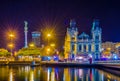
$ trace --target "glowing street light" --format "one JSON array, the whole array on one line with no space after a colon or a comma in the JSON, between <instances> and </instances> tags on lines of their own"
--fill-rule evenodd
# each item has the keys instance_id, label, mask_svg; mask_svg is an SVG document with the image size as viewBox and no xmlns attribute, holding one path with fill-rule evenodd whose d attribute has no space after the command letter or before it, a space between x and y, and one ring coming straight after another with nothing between
<instances>
[{"instance_id":1,"label":"glowing street light","mask_svg":"<svg viewBox=\"0 0 120 81\"><path fill-rule=\"evenodd\" d=\"M12 43L8 45L9 47L13 48L13 44Z\"/></svg>"},{"instance_id":2,"label":"glowing street light","mask_svg":"<svg viewBox=\"0 0 120 81\"><path fill-rule=\"evenodd\" d=\"M11 28L7 29L5 33L5 37L7 41L7 46L10 50L11 54L12 57L13 49L15 46L14 47L15 43L15 39L16 40L18 36L17 35L17 31L14 29Z\"/></svg>"},{"instance_id":3,"label":"glowing street light","mask_svg":"<svg viewBox=\"0 0 120 81\"><path fill-rule=\"evenodd\" d=\"M55 47L55 44L53 43L49 45L52 47Z\"/></svg>"},{"instance_id":4,"label":"glowing street light","mask_svg":"<svg viewBox=\"0 0 120 81\"><path fill-rule=\"evenodd\" d=\"M13 43L13 39L15 35L12 33L9 34L10 40L10 44L8 46L10 47L11 53L11 57L12 55L12 51L14 46Z\"/></svg>"},{"instance_id":5,"label":"glowing street light","mask_svg":"<svg viewBox=\"0 0 120 81\"><path fill-rule=\"evenodd\" d=\"M47 40L48 46L49 44L49 39L51 36L51 34L49 32L47 35L48 42Z\"/></svg>"},{"instance_id":6,"label":"glowing street light","mask_svg":"<svg viewBox=\"0 0 120 81\"><path fill-rule=\"evenodd\" d=\"M51 50L52 49L48 48L45 50L47 51L47 55L49 55Z\"/></svg>"},{"instance_id":7,"label":"glowing street light","mask_svg":"<svg viewBox=\"0 0 120 81\"><path fill-rule=\"evenodd\" d=\"M15 36L12 34L9 35L11 38Z\"/></svg>"},{"instance_id":8,"label":"glowing street light","mask_svg":"<svg viewBox=\"0 0 120 81\"><path fill-rule=\"evenodd\" d=\"M50 48L47 48L47 52L50 52Z\"/></svg>"},{"instance_id":9,"label":"glowing street light","mask_svg":"<svg viewBox=\"0 0 120 81\"><path fill-rule=\"evenodd\" d=\"M15 36L14 32L9 32L8 35L11 40L15 37Z\"/></svg>"},{"instance_id":10,"label":"glowing street light","mask_svg":"<svg viewBox=\"0 0 120 81\"><path fill-rule=\"evenodd\" d=\"M49 33L48 32L47 37L50 37L52 35Z\"/></svg>"}]
</instances>

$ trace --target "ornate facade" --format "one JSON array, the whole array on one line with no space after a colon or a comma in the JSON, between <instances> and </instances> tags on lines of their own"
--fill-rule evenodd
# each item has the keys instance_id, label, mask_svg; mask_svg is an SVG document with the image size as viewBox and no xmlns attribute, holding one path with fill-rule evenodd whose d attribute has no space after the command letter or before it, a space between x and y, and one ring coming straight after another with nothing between
<instances>
[{"instance_id":1,"label":"ornate facade","mask_svg":"<svg viewBox=\"0 0 120 81\"><path fill-rule=\"evenodd\" d=\"M91 31L91 35L90 36L87 34L83 32L84 33L79 34L78 31L78 27L77 29L75 20L71 20L70 23L70 27L67 28L67 30L65 40L64 50L65 58L71 57L75 57L77 55L86 55L90 54L92 55L94 59L98 59L100 58L101 46L101 41L102 43L101 37L102 31L99 25L99 20L94 20L93 23Z\"/></svg>"}]
</instances>

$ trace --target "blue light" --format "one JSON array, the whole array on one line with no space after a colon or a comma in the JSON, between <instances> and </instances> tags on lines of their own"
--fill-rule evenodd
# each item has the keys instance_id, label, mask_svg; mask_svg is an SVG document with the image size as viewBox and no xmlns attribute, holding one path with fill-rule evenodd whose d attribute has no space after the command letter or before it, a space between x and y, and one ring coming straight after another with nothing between
<instances>
[{"instance_id":1,"label":"blue light","mask_svg":"<svg viewBox=\"0 0 120 81\"><path fill-rule=\"evenodd\" d=\"M117 57L118 56L114 56L115 60Z\"/></svg>"},{"instance_id":2,"label":"blue light","mask_svg":"<svg viewBox=\"0 0 120 81\"><path fill-rule=\"evenodd\" d=\"M50 61L51 59L51 57L45 56L40 57L42 58L42 61Z\"/></svg>"},{"instance_id":3,"label":"blue light","mask_svg":"<svg viewBox=\"0 0 120 81\"><path fill-rule=\"evenodd\" d=\"M54 57L54 61L58 61L59 60L58 56L54 56L53 59Z\"/></svg>"},{"instance_id":4,"label":"blue light","mask_svg":"<svg viewBox=\"0 0 120 81\"><path fill-rule=\"evenodd\" d=\"M49 62L51 59L51 57L48 57Z\"/></svg>"},{"instance_id":5,"label":"blue light","mask_svg":"<svg viewBox=\"0 0 120 81\"><path fill-rule=\"evenodd\" d=\"M118 55L114 54L113 55L113 60L117 60L118 59Z\"/></svg>"}]
</instances>

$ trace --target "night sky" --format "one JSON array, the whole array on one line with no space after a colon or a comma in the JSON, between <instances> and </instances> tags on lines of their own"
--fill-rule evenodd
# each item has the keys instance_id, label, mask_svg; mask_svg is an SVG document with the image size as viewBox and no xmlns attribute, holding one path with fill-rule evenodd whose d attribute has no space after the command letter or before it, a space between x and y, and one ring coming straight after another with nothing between
<instances>
[{"instance_id":1,"label":"night sky","mask_svg":"<svg viewBox=\"0 0 120 81\"><path fill-rule=\"evenodd\" d=\"M28 25L29 29L28 31L29 43L31 40L31 31L40 31L44 34L43 30L44 30L49 27L49 28L54 30L55 31L56 41L58 44L57 46L61 47L63 45L64 41L64 39L67 27L69 26L69 23L70 19L74 19L76 20L79 31L79 33L85 32L88 34L90 34L91 26L92 28L92 23L94 19L99 19L100 21L100 25L102 29L102 41L109 41L116 42L120 42L120 34L119 36L120 28L120 11L119 0L87 0L43 0L0 0L0 43L0 47L2 47L6 48L7 43L6 42L5 31L6 31L10 28L11 28L17 31L18 35L17 36L16 45L16 49L20 48L24 46L24 20L28 21Z\"/></svg>"}]
</instances>

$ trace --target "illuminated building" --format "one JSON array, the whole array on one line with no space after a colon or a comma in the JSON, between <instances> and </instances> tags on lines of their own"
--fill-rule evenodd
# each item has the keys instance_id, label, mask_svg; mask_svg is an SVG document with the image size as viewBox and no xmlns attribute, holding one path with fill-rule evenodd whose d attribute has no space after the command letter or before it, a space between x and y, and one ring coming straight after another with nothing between
<instances>
[{"instance_id":1,"label":"illuminated building","mask_svg":"<svg viewBox=\"0 0 120 81\"><path fill-rule=\"evenodd\" d=\"M110 50L111 54L112 53L120 54L120 43L119 42L115 43L111 42L106 42L102 43L102 45L103 53L107 51L108 50Z\"/></svg>"},{"instance_id":2,"label":"illuminated building","mask_svg":"<svg viewBox=\"0 0 120 81\"><path fill-rule=\"evenodd\" d=\"M102 44L102 49L104 50L109 49L114 52L115 50L115 43L111 42L105 42L103 43Z\"/></svg>"},{"instance_id":3,"label":"illuminated building","mask_svg":"<svg viewBox=\"0 0 120 81\"><path fill-rule=\"evenodd\" d=\"M120 56L120 42L116 43L115 46L116 48L115 53L119 54L119 58Z\"/></svg>"},{"instance_id":4,"label":"illuminated building","mask_svg":"<svg viewBox=\"0 0 120 81\"><path fill-rule=\"evenodd\" d=\"M36 45L34 46L40 47L40 39L41 33L37 31L33 31L35 32L32 32L32 42Z\"/></svg>"},{"instance_id":5,"label":"illuminated building","mask_svg":"<svg viewBox=\"0 0 120 81\"><path fill-rule=\"evenodd\" d=\"M98 59L100 58L101 46L101 41L102 43L101 38L102 31L99 25L99 20L94 20L93 23L91 31L91 36L90 36L87 34L83 32L84 33L78 34L78 27L77 29L75 20L71 20L70 23L70 27L67 28L67 30L65 40L64 50L65 58L71 57L71 58L76 56L77 55L85 55L92 54L94 59Z\"/></svg>"}]
</instances>

